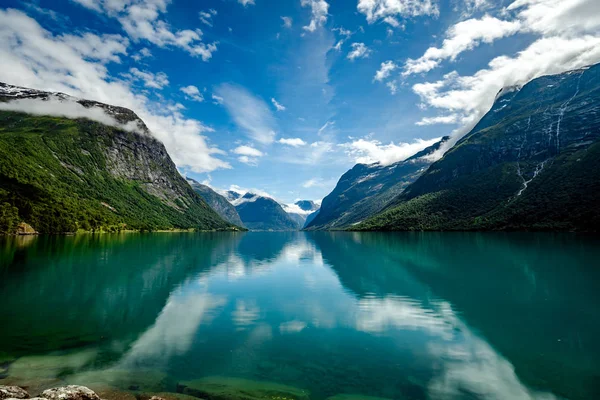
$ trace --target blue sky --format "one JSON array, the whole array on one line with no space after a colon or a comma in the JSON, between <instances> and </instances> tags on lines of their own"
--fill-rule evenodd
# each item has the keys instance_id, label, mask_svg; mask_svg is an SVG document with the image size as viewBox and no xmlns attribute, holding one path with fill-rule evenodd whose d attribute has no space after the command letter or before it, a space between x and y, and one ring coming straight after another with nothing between
<instances>
[{"instance_id":1,"label":"blue sky","mask_svg":"<svg viewBox=\"0 0 600 400\"><path fill-rule=\"evenodd\" d=\"M166 147L182 173L221 190L235 187L265 192L286 203L299 199L322 199L335 185L340 176L357 162L392 162L404 159L444 135L461 136L483 115L502 86L520 85L537 76L564 71L600 61L600 2L589 0L243 0L42 0L36 1L0 0L0 80L8 83L68 93L131 108L141 116Z\"/></svg>"}]
</instances>

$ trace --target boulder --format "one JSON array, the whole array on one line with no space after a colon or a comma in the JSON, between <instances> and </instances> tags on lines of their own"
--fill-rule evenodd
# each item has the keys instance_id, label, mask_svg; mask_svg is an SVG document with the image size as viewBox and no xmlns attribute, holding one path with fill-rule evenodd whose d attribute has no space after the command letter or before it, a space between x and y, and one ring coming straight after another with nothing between
<instances>
[{"instance_id":1,"label":"boulder","mask_svg":"<svg viewBox=\"0 0 600 400\"><path fill-rule=\"evenodd\" d=\"M100 400L100 397L93 391L87 387L74 385L70 385L65 387L61 387L45 390L41 395L41 397L50 400Z\"/></svg>"},{"instance_id":2,"label":"boulder","mask_svg":"<svg viewBox=\"0 0 600 400\"><path fill-rule=\"evenodd\" d=\"M29 399L30 395L25 390L20 387L16 386L0 386L0 400L9 399Z\"/></svg>"},{"instance_id":3,"label":"boulder","mask_svg":"<svg viewBox=\"0 0 600 400\"><path fill-rule=\"evenodd\" d=\"M24 222L21 222L17 227L17 232L15 232L19 235L35 235L39 233L30 225Z\"/></svg>"}]
</instances>

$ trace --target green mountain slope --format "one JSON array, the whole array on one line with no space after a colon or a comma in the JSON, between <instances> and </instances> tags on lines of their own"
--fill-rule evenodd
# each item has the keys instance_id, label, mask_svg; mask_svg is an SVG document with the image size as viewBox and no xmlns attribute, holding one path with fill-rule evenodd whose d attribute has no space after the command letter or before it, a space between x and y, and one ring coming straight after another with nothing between
<instances>
[{"instance_id":1,"label":"green mountain slope","mask_svg":"<svg viewBox=\"0 0 600 400\"><path fill-rule=\"evenodd\" d=\"M0 111L0 232L13 233L17 222L25 221L40 233L63 233L81 230L104 230L113 231L123 229L155 230L162 229L230 229L231 225L218 216L187 183L180 175L162 144L151 136L139 118L130 110L79 100L86 107L99 107L111 112L121 123L136 121L140 131L135 133L82 118L78 119L33 115L10 111ZM67 102L67 96L23 89L22 93L30 98L58 97ZM1 84L0 89L0 102L15 100L14 87Z\"/></svg>"},{"instance_id":2,"label":"green mountain slope","mask_svg":"<svg viewBox=\"0 0 600 400\"><path fill-rule=\"evenodd\" d=\"M468 135L461 140L401 195L394 202L387 210L355 228L363 230L472 230L477 229L598 231L600 224L600 107L600 65L589 68L536 79L519 90L500 94L491 110Z\"/></svg>"},{"instance_id":3,"label":"green mountain slope","mask_svg":"<svg viewBox=\"0 0 600 400\"><path fill-rule=\"evenodd\" d=\"M226 198L219 194L209 187L194 180L188 178L188 182L197 193L206 201L209 206L225 220L239 227L243 227L243 223L235 208Z\"/></svg>"},{"instance_id":4,"label":"green mountain slope","mask_svg":"<svg viewBox=\"0 0 600 400\"><path fill-rule=\"evenodd\" d=\"M332 192L324 198L319 213L314 215L311 221L306 225L305 230L319 230L340 229L356 224L381 211L397 196L404 191L407 186L413 182L431 165L431 161L424 157L439 149L441 144L449 138L445 137L439 142L421 151L407 159L390 165L372 164L357 164L343 175Z\"/></svg>"}]
</instances>

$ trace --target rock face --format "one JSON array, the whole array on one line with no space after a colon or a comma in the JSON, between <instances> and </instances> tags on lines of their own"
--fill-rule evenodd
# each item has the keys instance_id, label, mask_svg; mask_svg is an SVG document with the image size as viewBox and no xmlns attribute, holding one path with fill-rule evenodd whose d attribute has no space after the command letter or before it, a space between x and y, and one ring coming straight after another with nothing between
<instances>
[{"instance_id":1,"label":"rock face","mask_svg":"<svg viewBox=\"0 0 600 400\"><path fill-rule=\"evenodd\" d=\"M23 389L17 386L0 386L0 400L12 398L17 399L27 399L31 396Z\"/></svg>"},{"instance_id":2,"label":"rock face","mask_svg":"<svg viewBox=\"0 0 600 400\"><path fill-rule=\"evenodd\" d=\"M412 185L396 198L388 210L361 225L356 229L415 230L464 230L477 229L598 231L600 227L600 110L600 64L588 68L535 79L520 89L514 88L500 92L492 108L469 134L464 137Z\"/></svg>"},{"instance_id":3,"label":"rock face","mask_svg":"<svg viewBox=\"0 0 600 400\"><path fill-rule=\"evenodd\" d=\"M76 99L60 93L51 93L0 84L0 102L19 106L24 101L40 104L50 101L55 109L52 114L60 113L63 107L69 111L74 104L81 110L90 110L90 118L100 116L114 122L109 125L85 118L72 119L65 117L50 116L26 113L18 111L0 111L0 203L18 208L18 217L41 233L55 233L72 232L78 229L90 230L139 229L228 229L231 225L216 214L180 175L162 143L152 137L146 126L132 110L91 101Z\"/></svg>"},{"instance_id":4,"label":"rock face","mask_svg":"<svg viewBox=\"0 0 600 400\"><path fill-rule=\"evenodd\" d=\"M100 400L100 397L93 391L87 387L74 385L69 385L69 386L50 389L46 390L42 393L41 397L50 400Z\"/></svg>"},{"instance_id":5,"label":"rock face","mask_svg":"<svg viewBox=\"0 0 600 400\"><path fill-rule=\"evenodd\" d=\"M298 230L301 226L288 215L284 210L281 205L271 198L261 196L251 193L247 193L232 203L235 207L245 227L251 230L261 230L284 231Z\"/></svg>"},{"instance_id":6,"label":"rock face","mask_svg":"<svg viewBox=\"0 0 600 400\"><path fill-rule=\"evenodd\" d=\"M189 178L187 180L196 193L198 193L207 203L211 208L225 220L237 226L242 227L244 226L242 221L234 206L224 197L213 190L209 187Z\"/></svg>"},{"instance_id":7,"label":"rock face","mask_svg":"<svg viewBox=\"0 0 600 400\"><path fill-rule=\"evenodd\" d=\"M305 230L341 229L360 222L382 210L398 195L403 192L406 187L413 182L428 168L431 163L427 156L439 149L440 145L449 138L445 137L439 142L403 161L385 166L378 163L372 164L358 164L342 176L334 189L328 196L324 198L318 215L314 215L311 222L306 224Z\"/></svg>"}]
</instances>

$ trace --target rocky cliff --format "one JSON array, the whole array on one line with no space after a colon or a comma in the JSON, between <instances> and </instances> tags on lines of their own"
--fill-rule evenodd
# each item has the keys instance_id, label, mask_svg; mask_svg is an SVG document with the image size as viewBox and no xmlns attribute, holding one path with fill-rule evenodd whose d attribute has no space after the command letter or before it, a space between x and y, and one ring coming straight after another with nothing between
<instances>
[{"instance_id":1,"label":"rocky cliff","mask_svg":"<svg viewBox=\"0 0 600 400\"><path fill-rule=\"evenodd\" d=\"M427 156L439 149L440 145L449 138L445 137L439 142L429 147L407 159L390 165L372 164L357 164L342 176L334 189L323 201L319 213L313 216L305 229L310 230L339 229L351 226L360 222L382 210L411 183L415 181L427 168L431 163Z\"/></svg>"},{"instance_id":2,"label":"rocky cliff","mask_svg":"<svg viewBox=\"0 0 600 400\"><path fill-rule=\"evenodd\" d=\"M570 230L597 231L600 226L600 100L600 64L591 67L536 79L521 88L510 88L499 93L492 108L469 134L464 137L424 174L393 201L386 211L355 229L443 230L498 229L521 230Z\"/></svg>"},{"instance_id":3,"label":"rocky cliff","mask_svg":"<svg viewBox=\"0 0 600 400\"><path fill-rule=\"evenodd\" d=\"M218 216L187 183L180 175L162 143L152 137L144 123L130 110L91 101L77 99L63 94L44 92L0 84L0 211L0 227L4 227L4 232L10 232L15 222L25 222L41 233L72 232L78 230L163 229L228 229L231 225ZM89 110L89 118L84 117Z\"/></svg>"}]
</instances>

